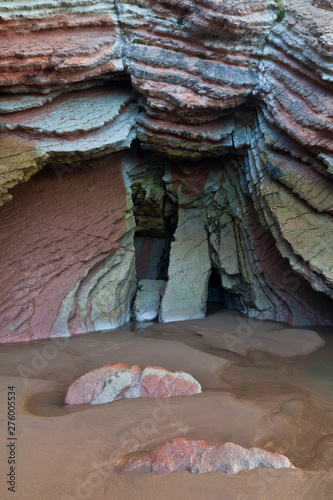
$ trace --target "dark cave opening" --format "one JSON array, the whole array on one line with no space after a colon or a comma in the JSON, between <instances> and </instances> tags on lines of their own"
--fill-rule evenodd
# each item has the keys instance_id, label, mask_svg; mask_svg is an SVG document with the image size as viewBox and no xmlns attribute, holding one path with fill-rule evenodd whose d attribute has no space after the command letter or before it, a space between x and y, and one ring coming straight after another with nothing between
<instances>
[{"instance_id":1,"label":"dark cave opening","mask_svg":"<svg viewBox=\"0 0 333 500\"><path fill-rule=\"evenodd\" d=\"M227 303L228 303L226 295L227 295L227 291L222 287L221 283L221 279L218 270L214 267L212 267L211 273L208 284L207 305L206 313L209 314L222 309L227 309L228 307Z\"/></svg>"}]
</instances>

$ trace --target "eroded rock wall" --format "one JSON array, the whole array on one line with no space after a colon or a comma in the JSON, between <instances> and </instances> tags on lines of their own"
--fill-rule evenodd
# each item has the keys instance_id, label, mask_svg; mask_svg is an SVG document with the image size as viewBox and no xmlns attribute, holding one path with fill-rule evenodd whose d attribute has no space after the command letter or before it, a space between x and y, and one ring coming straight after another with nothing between
<instances>
[{"instance_id":1,"label":"eroded rock wall","mask_svg":"<svg viewBox=\"0 0 333 500\"><path fill-rule=\"evenodd\" d=\"M333 230L333 105L333 13L330 2L306 0L264 1L165 0L101 1L75 0L69 3L31 1L28 6L18 1L0 2L0 205L13 199L1 209L2 268L1 341L22 340L72 334L118 326L129 318L137 279L168 280L160 308L160 320L176 319L165 311L174 311L174 302L187 304L177 319L204 316L210 268L217 270L227 305L255 317L286 321L292 324L332 324L333 272L332 234Z\"/></svg>"},{"instance_id":2,"label":"eroded rock wall","mask_svg":"<svg viewBox=\"0 0 333 500\"><path fill-rule=\"evenodd\" d=\"M115 328L129 319L130 304L136 288L134 248L133 240L135 223L131 208L131 199L128 195L122 172L122 155L118 153L88 165L72 168L71 172L58 178L54 169L46 167L29 182L18 186L13 190L14 200L2 207L0 236L1 242L1 266L0 289L1 341L16 341L77 334L99 329Z\"/></svg>"},{"instance_id":3,"label":"eroded rock wall","mask_svg":"<svg viewBox=\"0 0 333 500\"><path fill-rule=\"evenodd\" d=\"M199 159L209 155L218 155L233 144L232 135L235 129L234 116L229 110L241 105L252 95L257 95L260 89L258 69L265 41L276 18L274 0L233 1L195 0L153 2L148 0L134 2L119 1L119 19L126 38L124 59L134 87L139 93L146 112L138 121L138 135L144 147L177 158Z\"/></svg>"}]
</instances>

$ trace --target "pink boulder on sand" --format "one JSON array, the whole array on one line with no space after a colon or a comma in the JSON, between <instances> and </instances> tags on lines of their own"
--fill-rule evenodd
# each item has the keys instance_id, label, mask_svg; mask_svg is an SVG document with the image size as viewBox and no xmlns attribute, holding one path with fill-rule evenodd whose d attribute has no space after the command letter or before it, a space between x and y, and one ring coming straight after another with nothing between
<instances>
[{"instance_id":1,"label":"pink boulder on sand","mask_svg":"<svg viewBox=\"0 0 333 500\"><path fill-rule=\"evenodd\" d=\"M96 404L102 404L125 398L147 397L166 398L172 396L189 395L196 394L201 392L201 385L188 373L179 371L175 372L170 372L164 368L148 366L142 370L136 365L131 366L120 363L115 364L109 364L87 373L72 383L68 389L65 399L65 405Z\"/></svg>"},{"instance_id":2,"label":"pink boulder on sand","mask_svg":"<svg viewBox=\"0 0 333 500\"><path fill-rule=\"evenodd\" d=\"M200 474L212 471L222 471L230 475L237 474L239 471L253 469L257 467L278 468L295 468L291 463L288 458L283 455L268 452L259 448L253 448L247 449L233 443L229 442L214 446L209 445L203 441L191 441L180 438L177 438L163 445L152 452L145 457L140 458L125 466L124 471L130 471L137 470L155 473L170 472L177 470L185 469L194 474Z\"/></svg>"}]
</instances>

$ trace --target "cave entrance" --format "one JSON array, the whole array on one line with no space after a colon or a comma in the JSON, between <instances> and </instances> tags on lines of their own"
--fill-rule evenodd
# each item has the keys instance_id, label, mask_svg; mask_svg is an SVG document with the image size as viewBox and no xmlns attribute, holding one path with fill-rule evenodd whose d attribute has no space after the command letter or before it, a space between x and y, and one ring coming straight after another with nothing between
<instances>
[{"instance_id":1,"label":"cave entrance","mask_svg":"<svg viewBox=\"0 0 333 500\"><path fill-rule=\"evenodd\" d=\"M219 310L228 308L227 303L226 291L221 285L221 279L218 270L212 266L212 269L208 284L207 307L206 313L209 314Z\"/></svg>"}]
</instances>

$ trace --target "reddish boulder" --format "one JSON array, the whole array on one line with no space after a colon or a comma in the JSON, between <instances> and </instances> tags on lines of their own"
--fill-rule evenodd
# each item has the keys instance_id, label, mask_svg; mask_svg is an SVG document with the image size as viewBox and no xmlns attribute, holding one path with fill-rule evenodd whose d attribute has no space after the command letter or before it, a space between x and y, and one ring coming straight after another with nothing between
<instances>
[{"instance_id":1,"label":"reddish boulder","mask_svg":"<svg viewBox=\"0 0 333 500\"><path fill-rule=\"evenodd\" d=\"M163 368L159 367L148 366L142 370L141 376L137 387L133 387L125 394L124 398L133 397L155 397L166 398L172 396L189 395L196 394L201 392L201 386L190 374L181 371L171 372Z\"/></svg>"},{"instance_id":2,"label":"reddish boulder","mask_svg":"<svg viewBox=\"0 0 333 500\"><path fill-rule=\"evenodd\" d=\"M65 404L69 405L92 404L102 404L125 398L148 397L153 397L166 398L172 396L197 394L201 392L201 386L190 374L183 372L170 372L164 368L156 367L147 367L142 370L136 365L131 366L120 363L115 364L108 364L101 368L92 371L84 375L75 381L68 389L65 399Z\"/></svg>"},{"instance_id":3,"label":"reddish boulder","mask_svg":"<svg viewBox=\"0 0 333 500\"><path fill-rule=\"evenodd\" d=\"M117 364L109 364L99 369L89 372L78 379L69 387L65 399L65 404L69 405L88 404L102 404L122 398L124 393L132 384L136 384L140 376L141 371L139 367L135 365L131 366L119 363Z\"/></svg>"},{"instance_id":4,"label":"reddish boulder","mask_svg":"<svg viewBox=\"0 0 333 500\"><path fill-rule=\"evenodd\" d=\"M181 438L177 438L165 444L146 456L134 461L125 467L124 471L141 470L145 470L152 473L169 472L185 469L194 474L199 474L212 471L222 471L232 476L242 470L249 470L257 467L280 468L294 468L288 458L283 455L271 453L259 448L253 448L247 449L229 442L214 446L209 445L203 441L189 441Z\"/></svg>"}]
</instances>

